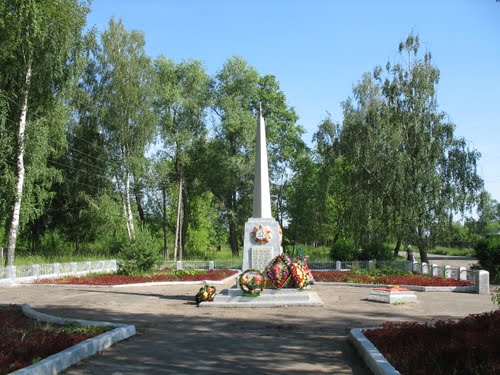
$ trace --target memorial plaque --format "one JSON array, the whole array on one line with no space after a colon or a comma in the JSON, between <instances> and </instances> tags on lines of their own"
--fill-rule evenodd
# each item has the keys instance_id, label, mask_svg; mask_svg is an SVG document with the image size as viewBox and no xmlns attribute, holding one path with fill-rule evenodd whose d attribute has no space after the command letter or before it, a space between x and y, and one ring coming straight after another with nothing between
<instances>
[{"instance_id":1,"label":"memorial plaque","mask_svg":"<svg viewBox=\"0 0 500 375\"><path fill-rule=\"evenodd\" d=\"M271 261L273 258L273 247L267 246L261 246L257 247L252 247L251 252L251 268L258 270L262 272Z\"/></svg>"}]
</instances>

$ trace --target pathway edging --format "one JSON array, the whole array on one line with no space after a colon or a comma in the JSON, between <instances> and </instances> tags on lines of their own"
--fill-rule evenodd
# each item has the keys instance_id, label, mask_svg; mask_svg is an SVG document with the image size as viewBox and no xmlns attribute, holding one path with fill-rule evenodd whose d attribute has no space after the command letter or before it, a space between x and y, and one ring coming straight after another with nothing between
<instances>
[{"instance_id":1,"label":"pathway edging","mask_svg":"<svg viewBox=\"0 0 500 375\"><path fill-rule=\"evenodd\" d=\"M367 366L376 375L400 375L400 372L395 369L378 350L368 338L363 333L364 330L371 329L376 329L377 327L371 328L357 328L351 329L349 336L349 340L354 346Z\"/></svg>"},{"instance_id":2,"label":"pathway edging","mask_svg":"<svg viewBox=\"0 0 500 375\"><path fill-rule=\"evenodd\" d=\"M11 373L10 375L50 375L55 374L107 348L115 343L136 335L136 330L134 325L106 322L64 318L46 314L33 310L27 303L20 306L23 312L27 317L56 324L76 324L84 326L112 326L116 328L100 335L83 341L60 352L46 358L37 363Z\"/></svg>"}]
</instances>

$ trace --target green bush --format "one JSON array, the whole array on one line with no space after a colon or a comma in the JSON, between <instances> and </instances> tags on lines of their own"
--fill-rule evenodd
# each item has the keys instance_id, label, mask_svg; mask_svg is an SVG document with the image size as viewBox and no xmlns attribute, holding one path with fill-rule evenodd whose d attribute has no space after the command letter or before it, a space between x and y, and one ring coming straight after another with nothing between
<instances>
[{"instance_id":1,"label":"green bush","mask_svg":"<svg viewBox=\"0 0 500 375\"><path fill-rule=\"evenodd\" d=\"M379 269L357 269L351 270L351 273L357 275L380 276L409 276L414 274L411 271L407 270L388 268L381 268Z\"/></svg>"},{"instance_id":2,"label":"green bush","mask_svg":"<svg viewBox=\"0 0 500 375\"><path fill-rule=\"evenodd\" d=\"M490 274L490 280L495 283L500 282L500 236L495 236L479 241L475 248L477 257L479 261L480 268L487 270Z\"/></svg>"},{"instance_id":3,"label":"green bush","mask_svg":"<svg viewBox=\"0 0 500 375\"><path fill-rule=\"evenodd\" d=\"M360 255L359 251L357 250L355 245L353 241L343 240L338 240L332 247L330 251L330 256L333 261L349 261L358 260Z\"/></svg>"},{"instance_id":4,"label":"green bush","mask_svg":"<svg viewBox=\"0 0 500 375\"><path fill-rule=\"evenodd\" d=\"M500 288L491 293L491 299L494 304L498 310L499 308L500 310Z\"/></svg>"},{"instance_id":5,"label":"green bush","mask_svg":"<svg viewBox=\"0 0 500 375\"><path fill-rule=\"evenodd\" d=\"M47 255L57 256L66 254L71 256L72 252L72 244L67 242L62 234L58 229L53 231L48 231L44 233L41 239L40 248L42 254Z\"/></svg>"},{"instance_id":6,"label":"green bush","mask_svg":"<svg viewBox=\"0 0 500 375\"><path fill-rule=\"evenodd\" d=\"M391 260L393 257L393 251L390 246L379 243L370 243L362 247L363 248L361 252L360 259L365 260Z\"/></svg>"},{"instance_id":7,"label":"green bush","mask_svg":"<svg viewBox=\"0 0 500 375\"><path fill-rule=\"evenodd\" d=\"M118 269L117 273L121 275L131 275L151 271L160 265L162 260L160 250L159 250L150 234L146 231L138 231L136 235L135 239L131 241L127 241L122 244L120 252L118 254Z\"/></svg>"}]
</instances>

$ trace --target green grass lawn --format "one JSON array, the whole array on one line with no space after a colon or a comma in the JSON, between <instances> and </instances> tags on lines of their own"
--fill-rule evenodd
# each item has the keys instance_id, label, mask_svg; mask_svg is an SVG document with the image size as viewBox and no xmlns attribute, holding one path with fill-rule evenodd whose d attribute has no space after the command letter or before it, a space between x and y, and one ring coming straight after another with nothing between
<instances>
[{"instance_id":1,"label":"green grass lawn","mask_svg":"<svg viewBox=\"0 0 500 375\"><path fill-rule=\"evenodd\" d=\"M46 256L39 254L16 254L14 263L16 266L36 264L58 263L94 261L116 258L116 256L104 255L60 255ZM220 251L214 250L208 250L202 253L189 253L182 258L187 261L192 260L197 260L225 262L237 262L242 260L242 250L238 256L234 256L231 252L229 246L223 246ZM286 253L293 257L299 253L299 248L302 248L304 255L308 256L310 262L330 261L330 248L323 246L316 247L305 245L296 245L295 247L289 246L284 249ZM441 255L474 257L475 253L474 249L467 248L461 249L441 247L436 247L428 252ZM419 256L418 249L414 248L414 255L418 260Z\"/></svg>"}]
</instances>

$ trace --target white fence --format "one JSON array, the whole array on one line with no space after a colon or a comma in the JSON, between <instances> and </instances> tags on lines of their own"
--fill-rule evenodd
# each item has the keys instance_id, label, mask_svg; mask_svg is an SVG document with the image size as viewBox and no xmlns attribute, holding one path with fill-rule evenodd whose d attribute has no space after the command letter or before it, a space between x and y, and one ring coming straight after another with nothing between
<instances>
[{"instance_id":1,"label":"white fence","mask_svg":"<svg viewBox=\"0 0 500 375\"><path fill-rule=\"evenodd\" d=\"M36 279L47 278L54 278L68 276L74 276L100 272L112 272L117 270L117 264L116 260L105 260L101 261L76 262L64 263L40 264L0 267L0 284L12 284L18 282L28 281Z\"/></svg>"},{"instance_id":2,"label":"white fence","mask_svg":"<svg viewBox=\"0 0 500 375\"><path fill-rule=\"evenodd\" d=\"M435 264L430 264L405 261L331 261L327 262L309 262L310 270L334 270L345 271L355 269L365 269L388 268L406 270L425 275L439 276L459 280L467 280L476 286L477 292L481 294L489 293L489 272L481 270L472 270L461 267L455 270L449 266L439 266ZM24 282L44 278L52 278L101 272L113 272L117 270L117 260L103 260L97 261L44 264L0 267L0 284L13 284L17 282ZM204 261L179 261L175 262L165 262L162 267L180 270L187 269L211 270L218 269L241 269L242 265L240 261L233 262L229 261L224 262Z\"/></svg>"}]
</instances>

